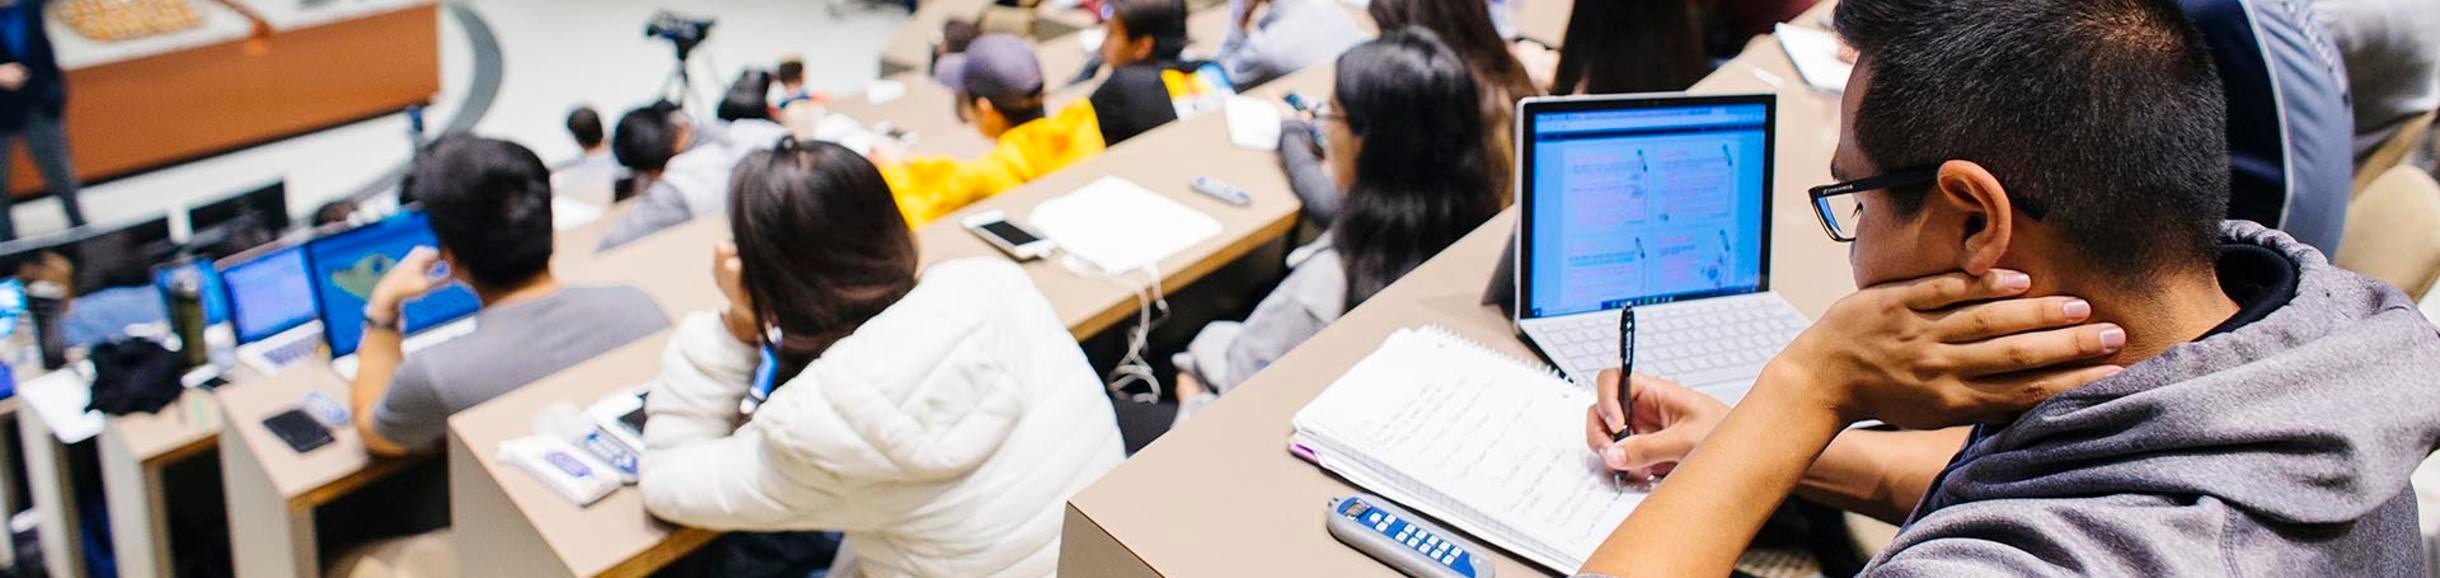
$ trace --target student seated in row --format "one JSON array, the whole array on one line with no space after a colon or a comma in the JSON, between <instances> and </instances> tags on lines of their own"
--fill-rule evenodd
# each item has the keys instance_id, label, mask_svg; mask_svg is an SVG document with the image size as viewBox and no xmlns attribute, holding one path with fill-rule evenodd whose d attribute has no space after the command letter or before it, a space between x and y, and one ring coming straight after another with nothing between
<instances>
[{"instance_id":1,"label":"student seated in row","mask_svg":"<svg viewBox=\"0 0 2440 578\"><path fill-rule=\"evenodd\" d=\"M419 248L400 260L374 287L364 307L365 328L358 351L360 367L350 398L355 424L368 452L390 456L435 449L444 436L449 416L668 327L667 317L652 299L637 288L562 286L550 270L554 239L548 171L534 152L512 142L452 135L431 143L416 159L405 183L407 193L421 202L440 247ZM402 352L401 305L447 286L462 283L473 291L482 303L475 332L408 356Z\"/></svg>"},{"instance_id":2,"label":"student seated in row","mask_svg":"<svg viewBox=\"0 0 2440 578\"><path fill-rule=\"evenodd\" d=\"M1199 332L1186 351L1173 358L1179 369L1180 418L1261 370L1376 293L1486 221L1501 209L1501 194L1496 190L1480 149L1484 142L1477 90L1464 62L1427 29L1398 29L1348 51L1338 58L1333 98L1315 115L1329 148L1327 164L1337 180L1349 183L1345 204L1334 224L1318 239L1290 254L1292 271L1243 323L1216 322ZM1302 133L1283 134L1282 147L1312 147L1311 138Z\"/></svg>"},{"instance_id":3,"label":"student seated in row","mask_svg":"<svg viewBox=\"0 0 2440 578\"><path fill-rule=\"evenodd\" d=\"M2421 576L2426 568L2410 474L2440 439L2440 334L2396 288L2335 268L2309 244L2254 223L2222 220L2230 196L2224 98L2204 41L2173 0L1841 0L1835 27L1861 54L1841 101L1842 128L1831 172L1847 186L1815 189L1849 211L1819 213L1827 229L1849 239L1858 292L1835 304L1769 364L1735 409L1667 381L1632 375L1626 405L1617 402L1617 374L1605 374L1585 432L1605 462L1635 478L1668 476L1581 569L1588 576L1724 575L1770 512L1789 492L1904 525L1865 571L1868 576L2149 576L2252 575ZM1910 431L1845 431L1845 427L1875 418Z\"/></svg>"},{"instance_id":4,"label":"student seated in row","mask_svg":"<svg viewBox=\"0 0 2440 578\"><path fill-rule=\"evenodd\" d=\"M1504 207L1508 200L1513 170L1510 131L1514 107L1521 100L1541 93L1494 28L1487 3L1444 0L1373 0L1367 10L1383 31L1413 26L1430 31L1466 64L1477 88L1482 145L1477 149ZM1310 147L1281 148L1280 162L1294 192L1303 204L1303 216L1317 226L1328 228L1339 215L1348 184L1334 180ZM1313 129L1304 123L1290 122L1283 125L1283 134L1310 134Z\"/></svg>"},{"instance_id":5,"label":"student seated in row","mask_svg":"<svg viewBox=\"0 0 2440 578\"><path fill-rule=\"evenodd\" d=\"M770 76L760 71L747 71L734 81L714 110L714 122L699 127L675 104L660 102L628 112L618 121L612 153L634 173L638 194L636 207L609 228L597 248L606 250L701 217L725 213L725 193L733 166L748 153L766 149L790 132L771 118L768 102Z\"/></svg>"},{"instance_id":6,"label":"student seated in row","mask_svg":"<svg viewBox=\"0 0 2440 578\"><path fill-rule=\"evenodd\" d=\"M1702 32L1688 1L1619 2L1612 0L1575 0L1567 22L1566 37L1547 71L1534 71L1535 79L1555 95L1606 94L1682 91L1711 73L1713 63L1704 48Z\"/></svg>"},{"instance_id":7,"label":"student seated in row","mask_svg":"<svg viewBox=\"0 0 2440 578\"><path fill-rule=\"evenodd\" d=\"M1216 59L1239 89L1257 86L1298 71L1311 65L1329 61L1364 39L1365 34L1351 15L1334 0L1230 0L1231 22Z\"/></svg>"},{"instance_id":8,"label":"student seated in row","mask_svg":"<svg viewBox=\"0 0 2440 578\"><path fill-rule=\"evenodd\" d=\"M1104 24L1107 34L1099 49L1099 57L1112 71L1088 98L1096 112L1104 143L1113 146L1151 129L1180 118L1178 100L1197 98L1188 84L1189 64L1182 60L1184 50L1190 40L1187 33L1188 8L1184 0L1106 0L1110 16Z\"/></svg>"},{"instance_id":9,"label":"student seated in row","mask_svg":"<svg viewBox=\"0 0 2440 578\"><path fill-rule=\"evenodd\" d=\"M1041 66L1030 46L1013 36L994 34L977 37L960 53L944 56L936 66L936 78L957 94L957 115L985 135L998 141L995 149L978 158L965 160L942 157L905 158L885 144L874 149L874 163L886 179L909 226L919 226L974 203L1101 153L1105 147L1095 110L1089 103L1075 103L1053 114L1046 113Z\"/></svg>"},{"instance_id":10,"label":"student seated in row","mask_svg":"<svg viewBox=\"0 0 2440 578\"><path fill-rule=\"evenodd\" d=\"M917 248L879 171L853 152L834 144L789 142L741 162L729 210L735 243L717 248L713 277L730 302L724 310L693 313L682 321L664 357L662 373L648 399L640 485L647 509L660 518L689 526L738 531L841 530L863 576L1050 576L1056 571L1063 503L1123 459L1119 429L1100 380L1046 299L1016 265L1000 258L954 260L919 269ZM750 414L740 415L741 400L760 400Z\"/></svg>"}]
</instances>

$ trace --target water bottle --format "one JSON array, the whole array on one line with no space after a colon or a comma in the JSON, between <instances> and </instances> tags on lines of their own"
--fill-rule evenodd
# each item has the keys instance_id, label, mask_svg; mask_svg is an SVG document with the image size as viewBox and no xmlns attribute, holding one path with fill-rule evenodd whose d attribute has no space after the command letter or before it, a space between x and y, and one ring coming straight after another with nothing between
<instances>
[{"instance_id":1,"label":"water bottle","mask_svg":"<svg viewBox=\"0 0 2440 578\"><path fill-rule=\"evenodd\" d=\"M67 365L67 349L63 325L67 296L66 288L52 281L35 281L27 285L26 292L28 309L32 318L36 341L40 352L42 367L47 370L55 370Z\"/></svg>"},{"instance_id":2,"label":"water bottle","mask_svg":"<svg viewBox=\"0 0 2440 578\"><path fill-rule=\"evenodd\" d=\"M181 346L182 369L192 369L210 364L210 354L205 335L207 328L205 312L201 298L201 280L198 272L192 267L180 267L172 275L169 286L170 301L169 320L173 331L179 338Z\"/></svg>"}]
</instances>

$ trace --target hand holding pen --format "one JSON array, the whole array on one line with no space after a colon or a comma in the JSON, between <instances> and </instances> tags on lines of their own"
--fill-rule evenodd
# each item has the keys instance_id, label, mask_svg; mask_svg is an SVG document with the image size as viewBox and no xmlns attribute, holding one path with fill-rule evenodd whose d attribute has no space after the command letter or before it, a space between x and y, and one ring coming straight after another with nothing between
<instances>
[{"instance_id":1,"label":"hand holding pen","mask_svg":"<svg viewBox=\"0 0 2440 578\"><path fill-rule=\"evenodd\" d=\"M1714 398L1670 381L1626 371L1602 371L1596 380L1597 402L1588 410L1587 445L1624 482L1642 485L1671 472L1726 416L1731 408ZM1622 367L1632 363L1632 321L1622 312L1621 325L1630 329L1622 337Z\"/></svg>"}]
</instances>

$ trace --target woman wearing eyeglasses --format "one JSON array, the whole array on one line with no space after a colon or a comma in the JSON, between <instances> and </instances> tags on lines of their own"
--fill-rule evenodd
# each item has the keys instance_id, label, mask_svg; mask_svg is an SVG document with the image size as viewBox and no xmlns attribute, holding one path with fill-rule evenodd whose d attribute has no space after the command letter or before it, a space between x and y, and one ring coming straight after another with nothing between
<instances>
[{"instance_id":1,"label":"woman wearing eyeglasses","mask_svg":"<svg viewBox=\"0 0 2440 578\"><path fill-rule=\"evenodd\" d=\"M651 513L676 523L725 531L841 531L862 576L1048 576L1055 572L1062 503L1122 460L1119 430L1098 378L1049 304L1018 267L1000 258L942 262L918 272L917 249L881 174L865 160L837 144L785 142L741 161L730 189L729 216L735 240L718 248L713 276L730 303L724 311L693 313L676 330L648 404L640 485ZM760 401L741 416L741 402Z\"/></svg>"},{"instance_id":2,"label":"woman wearing eyeglasses","mask_svg":"<svg viewBox=\"0 0 2440 578\"><path fill-rule=\"evenodd\" d=\"M1175 360L1180 370L1181 417L1260 370L1500 211L1502 200L1483 155L1485 127L1478 113L1478 92L1463 60L1426 29L1405 27L1350 50L1338 59L1333 100L1317 109L1315 119L1328 150L1324 163L1347 191L1336 220L1320 238L1290 254L1291 273L1243 323L1219 322L1205 328ZM1283 136L1283 155L1312 148L1310 133L1292 131Z\"/></svg>"}]
</instances>

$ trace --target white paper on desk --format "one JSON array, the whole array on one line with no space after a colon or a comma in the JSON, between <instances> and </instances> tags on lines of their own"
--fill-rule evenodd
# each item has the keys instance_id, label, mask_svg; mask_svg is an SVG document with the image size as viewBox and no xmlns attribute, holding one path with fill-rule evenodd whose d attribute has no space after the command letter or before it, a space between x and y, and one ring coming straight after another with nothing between
<instances>
[{"instance_id":1,"label":"white paper on desk","mask_svg":"<svg viewBox=\"0 0 2440 578\"><path fill-rule=\"evenodd\" d=\"M876 141L874 135L859 122L843 114L832 113L821 117L815 124L813 131L813 139L822 141L836 143L863 156L871 157L871 150Z\"/></svg>"},{"instance_id":2,"label":"white paper on desk","mask_svg":"<svg viewBox=\"0 0 2440 578\"><path fill-rule=\"evenodd\" d=\"M34 410L62 444L74 444L90 439L99 433L104 424L102 412L88 410L91 392L90 381L71 368L64 368L19 385L17 393L26 406Z\"/></svg>"},{"instance_id":3,"label":"white paper on desk","mask_svg":"<svg viewBox=\"0 0 2440 578\"><path fill-rule=\"evenodd\" d=\"M1230 140L1235 146L1253 150L1276 150L1280 135L1282 118L1278 110L1268 102L1257 98L1242 96L1229 96L1225 104Z\"/></svg>"},{"instance_id":4,"label":"white paper on desk","mask_svg":"<svg viewBox=\"0 0 2440 578\"><path fill-rule=\"evenodd\" d=\"M1067 253L1106 274L1122 274L1151 267L1164 258L1219 234L1222 226L1213 218L1123 178L1107 175L1071 193L1042 202L1030 213L1029 221Z\"/></svg>"},{"instance_id":5,"label":"white paper on desk","mask_svg":"<svg viewBox=\"0 0 2440 578\"><path fill-rule=\"evenodd\" d=\"M1774 34L1804 81L1815 89L1835 93L1843 92L1854 66L1840 59L1841 43L1835 35L1825 31L1781 23L1776 25Z\"/></svg>"},{"instance_id":6,"label":"white paper on desk","mask_svg":"<svg viewBox=\"0 0 2440 578\"><path fill-rule=\"evenodd\" d=\"M876 80L869 85L865 92L866 100L871 104L878 105L887 103L905 95L908 87L902 82L893 80Z\"/></svg>"},{"instance_id":7,"label":"white paper on desk","mask_svg":"<svg viewBox=\"0 0 2440 578\"><path fill-rule=\"evenodd\" d=\"M592 204L561 197L554 197L552 201L553 224L556 231L565 231L581 227L599 220L605 214L602 209Z\"/></svg>"},{"instance_id":8,"label":"white paper on desk","mask_svg":"<svg viewBox=\"0 0 2440 578\"><path fill-rule=\"evenodd\" d=\"M1090 28L1076 32L1076 38L1081 49L1088 54L1097 53L1102 45L1106 40L1107 30L1103 28Z\"/></svg>"}]
</instances>

